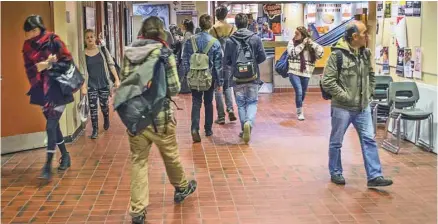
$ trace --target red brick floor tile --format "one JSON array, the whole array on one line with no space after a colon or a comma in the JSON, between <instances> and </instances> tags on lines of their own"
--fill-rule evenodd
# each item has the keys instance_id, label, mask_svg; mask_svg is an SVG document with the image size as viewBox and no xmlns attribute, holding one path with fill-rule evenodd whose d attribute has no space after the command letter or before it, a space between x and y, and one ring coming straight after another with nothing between
<instances>
[{"instance_id":1,"label":"red brick floor tile","mask_svg":"<svg viewBox=\"0 0 438 224\"><path fill-rule=\"evenodd\" d=\"M297 122L292 93L278 93L270 95L260 94L257 118L250 145L243 144L237 135L240 129L238 121L222 126L214 126L214 137L202 137L202 143L192 145L190 133L190 111L191 99L189 95L177 96L176 103L184 109L177 112L177 138L182 161L187 177L198 181L198 190L181 205L173 205L174 188L169 184L160 154L154 145L149 160L149 176L150 204L147 209L147 223L198 224L212 223L219 224L294 223L325 224L370 223L376 224L397 223L422 224L437 223L437 157L407 142L402 142L402 150L397 156L379 148L384 174L394 180L394 186L379 190L367 189L365 171L358 137L354 129L350 128L345 135L342 152L344 172L347 186L336 186L331 183L327 168L327 154L330 129L330 105L316 93L308 93L305 104L306 121ZM84 136L68 146L72 160L72 167L63 173L55 174L52 183L43 186L37 178L45 160L45 149L35 150L2 156L1 223L106 223L115 224L130 223L129 208L131 170L129 144L122 124L115 113L111 113L111 129L101 133L99 139L91 140ZM380 145L384 131L380 126L376 140ZM86 136L91 131L88 126Z\"/></svg>"}]
</instances>

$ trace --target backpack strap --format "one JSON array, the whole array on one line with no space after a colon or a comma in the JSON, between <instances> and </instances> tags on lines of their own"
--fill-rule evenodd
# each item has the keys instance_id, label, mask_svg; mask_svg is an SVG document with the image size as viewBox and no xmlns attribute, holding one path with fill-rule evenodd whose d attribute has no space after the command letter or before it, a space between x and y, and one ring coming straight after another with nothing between
<instances>
[{"instance_id":1,"label":"backpack strap","mask_svg":"<svg viewBox=\"0 0 438 224\"><path fill-rule=\"evenodd\" d=\"M216 29L215 28L214 26L213 29L215 33L217 38L219 38L219 36Z\"/></svg>"},{"instance_id":2,"label":"backpack strap","mask_svg":"<svg viewBox=\"0 0 438 224\"><path fill-rule=\"evenodd\" d=\"M195 36L194 34L191 38L192 48L194 53L198 52L198 48L196 42Z\"/></svg>"},{"instance_id":3,"label":"backpack strap","mask_svg":"<svg viewBox=\"0 0 438 224\"><path fill-rule=\"evenodd\" d=\"M234 26L232 26L232 27L228 36L228 37L231 36L234 29Z\"/></svg>"},{"instance_id":4,"label":"backpack strap","mask_svg":"<svg viewBox=\"0 0 438 224\"><path fill-rule=\"evenodd\" d=\"M208 43L206 47L204 48L203 53L206 54L208 53L210 49L213 45L217 39L213 38L208 42Z\"/></svg>"}]
</instances>

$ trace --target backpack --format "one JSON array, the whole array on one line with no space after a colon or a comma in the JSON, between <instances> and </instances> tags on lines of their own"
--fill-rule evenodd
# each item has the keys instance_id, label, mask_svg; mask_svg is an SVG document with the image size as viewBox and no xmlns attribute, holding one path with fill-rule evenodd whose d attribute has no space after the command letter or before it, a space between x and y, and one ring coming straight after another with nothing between
<instances>
[{"instance_id":1,"label":"backpack","mask_svg":"<svg viewBox=\"0 0 438 224\"><path fill-rule=\"evenodd\" d=\"M237 52L236 68L235 66L236 71L234 73L234 81L237 83L245 83L257 80L258 77L256 69L257 68L253 50L248 42L251 36L245 41L240 41L233 37L229 38L236 44L237 49L236 54Z\"/></svg>"},{"instance_id":2,"label":"backpack","mask_svg":"<svg viewBox=\"0 0 438 224\"><path fill-rule=\"evenodd\" d=\"M114 64L117 74L117 75L119 78L119 80L121 80L120 77L120 68L116 61L114 57L113 58ZM108 60L106 52L107 52L104 46L101 46L101 51L103 52L105 59L108 65ZM112 82L113 84L115 81L115 79L111 72L111 71L108 67L110 74L110 79Z\"/></svg>"},{"instance_id":3,"label":"backpack","mask_svg":"<svg viewBox=\"0 0 438 224\"><path fill-rule=\"evenodd\" d=\"M340 50L336 50L336 54L337 62L336 60L337 66L337 71L338 73L337 80L339 80L339 77L342 70L343 58L342 51ZM322 84L322 80L320 80L320 88L323 99L328 100L330 100L332 98L331 94L330 94L323 89Z\"/></svg>"},{"instance_id":4,"label":"backpack","mask_svg":"<svg viewBox=\"0 0 438 224\"><path fill-rule=\"evenodd\" d=\"M116 91L114 99L114 106L121 120L128 130L130 134L135 135L141 134L149 125L153 125L156 132L158 131L155 123L155 119L164 106L166 99L171 99L167 95L167 90L166 67L169 66L168 62L168 58L171 54L171 50L167 48L163 47L158 58L150 59L149 55L142 64L131 74L122 81L120 86Z\"/></svg>"},{"instance_id":5,"label":"backpack","mask_svg":"<svg viewBox=\"0 0 438 224\"><path fill-rule=\"evenodd\" d=\"M288 78L289 77L288 73L289 69L289 64L288 59L289 61L289 56L287 51L286 49L282 55L281 55L280 59L276 62L275 67L275 71L284 78Z\"/></svg>"},{"instance_id":6,"label":"backpack","mask_svg":"<svg viewBox=\"0 0 438 224\"><path fill-rule=\"evenodd\" d=\"M212 85L213 79L211 72L209 68L209 60L208 53L210 49L213 45L216 40L215 38L212 38L202 52L198 50L196 42L195 36L191 36L191 40L193 51L193 53L190 58L190 70L188 73L187 78L188 84L192 90L202 91L206 91L210 89Z\"/></svg>"}]
</instances>

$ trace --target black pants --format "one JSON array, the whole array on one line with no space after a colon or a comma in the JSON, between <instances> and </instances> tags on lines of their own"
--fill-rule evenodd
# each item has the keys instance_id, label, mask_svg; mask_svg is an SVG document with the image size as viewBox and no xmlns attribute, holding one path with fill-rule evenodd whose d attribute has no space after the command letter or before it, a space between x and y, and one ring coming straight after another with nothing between
<instances>
[{"instance_id":1,"label":"black pants","mask_svg":"<svg viewBox=\"0 0 438 224\"><path fill-rule=\"evenodd\" d=\"M108 88L100 89L99 90L90 88L88 91L88 96L90 109L91 119L93 129L97 129L98 127L98 102L99 100L100 107L104 117L108 117L109 115L109 100L110 92Z\"/></svg>"},{"instance_id":2,"label":"black pants","mask_svg":"<svg viewBox=\"0 0 438 224\"><path fill-rule=\"evenodd\" d=\"M192 120L191 129L193 131L199 131L200 113L201 108L202 104L202 98L204 98L205 116L205 124L204 126L205 130L210 130L212 129L213 121L213 107L214 87L214 83L210 88L209 90L205 91L201 91L192 90L192 103L191 122Z\"/></svg>"}]
</instances>

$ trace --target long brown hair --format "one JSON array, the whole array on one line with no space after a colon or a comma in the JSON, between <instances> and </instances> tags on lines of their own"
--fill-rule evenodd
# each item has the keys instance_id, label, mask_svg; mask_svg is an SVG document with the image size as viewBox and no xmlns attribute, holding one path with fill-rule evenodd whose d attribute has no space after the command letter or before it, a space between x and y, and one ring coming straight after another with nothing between
<instances>
[{"instance_id":1,"label":"long brown hair","mask_svg":"<svg viewBox=\"0 0 438 224\"><path fill-rule=\"evenodd\" d=\"M167 36L164 30L164 25L162 21L159 17L155 16L152 16L147 18L147 19L143 21L142 26L139 32L139 33L143 38L154 39L159 39L166 40Z\"/></svg>"},{"instance_id":2,"label":"long brown hair","mask_svg":"<svg viewBox=\"0 0 438 224\"><path fill-rule=\"evenodd\" d=\"M297 45L302 43L303 42L305 38L311 38L310 34L304 26L301 26L297 27L297 29L301 34L302 37L301 40L294 40L294 45L297 46ZM306 45L305 47L305 51L306 50L309 52L310 60L311 63L315 63L316 59L316 53L314 49L310 46ZM301 59L305 58L302 55ZM301 52L300 55L300 57L302 53L303 55L303 52Z\"/></svg>"}]
</instances>

